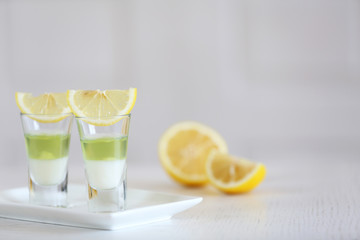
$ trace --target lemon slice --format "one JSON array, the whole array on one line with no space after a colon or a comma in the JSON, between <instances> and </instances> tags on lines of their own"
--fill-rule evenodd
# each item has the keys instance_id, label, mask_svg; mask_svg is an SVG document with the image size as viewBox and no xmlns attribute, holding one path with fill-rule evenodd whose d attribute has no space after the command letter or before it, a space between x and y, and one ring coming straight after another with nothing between
<instances>
[{"instance_id":1,"label":"lemon slice","mask_svg":"<svg viewBox=\"0 0 360 240\"><path fill-rule=\"evenodd\" d=\"M33 115L29 115L29 117L40 122L56 122L61 120L67 117L66 113L71 113L71 111L67 104L66 97L66 93L46 93L38 96L34 96L30 93L16 92L15 95L17 105L22 113L29 114L35 114Z\"/></svg>"},{"instance_id":2,"label":"lemon slice","mask_svg":"<svg viewBox=\"0 0 360 240\"><path fill-rule=\"evenodd\" d=\"M159 144L159 157L163 167L172 178L180 183L187 185L193 185L193 186L206 184L208 181L205 170L205 165L208 155L212 150L216 149L221 152L227 152L227 145L221 136L214 130L207 126L197 122L186 121L178 123L172 126L167 130L165 132L160 139Z\"/></svg>"},{"instance_id":3,"label":"lemon slice","mask_svg":"<svg viewBox=\"0 0 360 240\"><path fill-rule=\"evenodd\" d=\"M94 125L101 126L106 126L111 125L117 122L122 119L121 115L130 113L136 101L137 93L137 88L131 88L127 90L67 90L67 100L70 107L74 115L78 117L87 117L86 122Z\"/></svg>"},{"instance_id":4,"label":"lemon slice","mask_svg":"<svg viewBox=\"0 0 360 240\"><path fill-rule=\"evenodd\" d=\"M239 158L226 154L216 151L212 151L209 155L208 159L206 163L206 172L210 182L214 186L224 192L229 193L242 193L249 192L262 182L266 174L266 169L264 165L260 163L255 163L243 158Z\"/></svg>"}]
</instances>

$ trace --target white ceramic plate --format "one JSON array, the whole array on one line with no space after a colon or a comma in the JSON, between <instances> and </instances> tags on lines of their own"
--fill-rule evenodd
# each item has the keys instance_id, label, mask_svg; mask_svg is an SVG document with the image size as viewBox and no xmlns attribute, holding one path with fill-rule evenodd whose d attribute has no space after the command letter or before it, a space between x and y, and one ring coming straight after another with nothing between
<instances>
[{"instance_id":1,"label":"white ceramic plate","mask_svg":"<svg viewBox=\"0 0 360 240\"><path fill-rule=\"evenodd\" d=\"M161 193L134 189L128 189L127 210L122 212L110 213L91 213L87 211L87 204L86 202L87 190L85 186L77 185L69 185L68 192L69 208L64 208L46 207L33 205L28 203L28 192L27 188L19 188L11 189L0 192L0 217L54 224L90 228L110 230L114 230L126 227L140 225L168 219L175 214L187 209L201 202L203 198Z\"/></svg>"}]
</instances>

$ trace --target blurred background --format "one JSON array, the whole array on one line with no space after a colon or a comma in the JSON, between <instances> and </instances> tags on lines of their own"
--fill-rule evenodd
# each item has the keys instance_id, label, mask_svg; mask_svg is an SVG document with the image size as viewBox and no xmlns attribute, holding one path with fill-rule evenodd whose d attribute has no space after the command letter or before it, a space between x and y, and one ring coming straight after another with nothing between
<instances>
[{"instance_id":1,"label":"blurred background","mask_svg":"<svg viewBox=\"0 0 360 240\"><path fill-rule=\"evenodd\" d=\"M161 134L171 125L179 121L188 120L199 121L214 128L225 138L232 154L248 157L269 164L278 159L293 161L310 156L328 156L340 160L345 156L360 156L360 0L353 0L173 0L0 0L0 96L1 116L0 164L25 165L25 147L18 110L14 96L16 91L39 93L48 92L61 92L70 89L125 89L131 87L138 87L138 99L133 111L131 126L128 157L130 164L158 165L157 146ZM77 129L74 124L70 154L72 165L83 165Z\"/></svg>"}]
</instances>

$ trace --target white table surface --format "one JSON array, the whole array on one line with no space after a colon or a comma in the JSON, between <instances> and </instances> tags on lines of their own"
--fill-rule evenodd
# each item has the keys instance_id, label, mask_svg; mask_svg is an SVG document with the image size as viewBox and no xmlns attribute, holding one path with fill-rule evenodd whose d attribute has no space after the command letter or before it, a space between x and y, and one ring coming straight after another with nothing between
<instances>
[{"instance_id":1,"label":"white table surface","mask_svg":"<svg viewBox=\"0 0 360 240\"><path fill-rule=\"evenodd\" d=\"M38 240L75 239L226 239L360 239L360 157L354 156L332 157L317 156L307 157L294 156L274 159L264 159L268 172L266 179L259 187L249 194L239 195L226 195L219 192L210 186L199 188L185 188L173 182L165 173L158 162L154 160L152 165L129 165L128 176L129 187L179 194L204 197L202 203L176 215L170 220L134 227L127 228L116 231L106 231L53 225L0 218L0 239L34 239ZM0 190L16 187L26 186L26 168L13 166L3 166L0 171ZM70 183L84 183L84 178L81 166L71 166L70 172Z\"/></svg>"}]
</instances>

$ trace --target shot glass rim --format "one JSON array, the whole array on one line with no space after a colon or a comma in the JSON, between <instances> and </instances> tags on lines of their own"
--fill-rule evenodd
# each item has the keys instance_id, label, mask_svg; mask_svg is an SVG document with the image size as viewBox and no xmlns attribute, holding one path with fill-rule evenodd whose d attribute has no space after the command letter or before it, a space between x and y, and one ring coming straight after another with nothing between
<instances>
[{"instance_id":1,"label":"shot glass rim","mask_svg":"<svg viewBox=\"0 0 360 240\"><path fill-rule=\"evenodd\" d=\"M20 112L20 115L23 116L46 116L50 117L61 116L67 116L65 115L72 116L70 115L74 116L73 113L69 112L71 113L67 113L51 114L42 114L26 113Z\"/></svg>"},{"instance_id":2,"label":"shot glass rim","mask_svg":"<svg viewBox=\"0 0 360 240\"><path fill-rule=\"evenodd\" d=\"M127 113L129 114L124 114L114 115L103 117L87 117L79 116L75 116L75 119L80 119L78 120L87 119L107 119L119 117L129 117L129 118L131 117L131 113Z\"/></svg>"}]
</instances>

